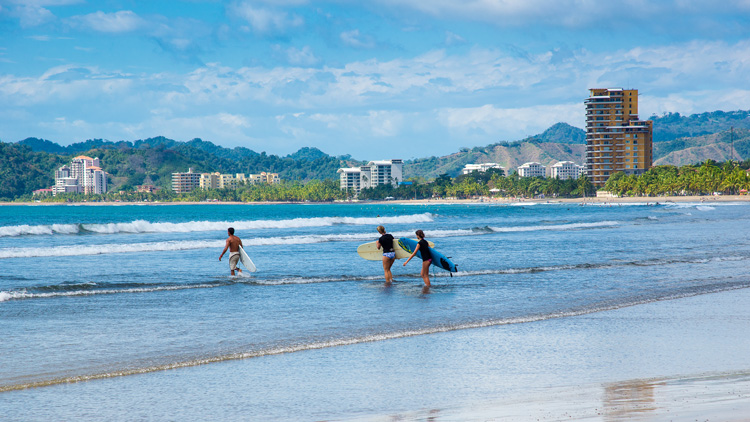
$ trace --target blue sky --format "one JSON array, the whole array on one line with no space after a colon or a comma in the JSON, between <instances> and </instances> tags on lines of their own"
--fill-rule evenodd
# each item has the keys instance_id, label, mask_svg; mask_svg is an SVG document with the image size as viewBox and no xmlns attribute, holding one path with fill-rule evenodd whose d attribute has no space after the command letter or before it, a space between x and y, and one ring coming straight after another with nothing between
<instances>
[{"instance_id":1,"label":"blue sky","mask_svg":"<svg viewBox=\"0 0 750 422\"><path fill-rule=\"evenodd\" d=\"M94 138L131 141L160 135L183 141L198 137L227 147L242 146L272 154L288 154L308 145L333 155L350 154L359 159L413 158L447 154L469 147L514 140L539 133L557 121L584 127L583 102L592 87L639 88L641 118L666 112L699 113L704 111L750 109L750 0L621 0L371 0L367 1L261 0L214 1L210 0L0 0L0 141L11 142L35 136L65 145Z\"/></svg>"}]
</instances>

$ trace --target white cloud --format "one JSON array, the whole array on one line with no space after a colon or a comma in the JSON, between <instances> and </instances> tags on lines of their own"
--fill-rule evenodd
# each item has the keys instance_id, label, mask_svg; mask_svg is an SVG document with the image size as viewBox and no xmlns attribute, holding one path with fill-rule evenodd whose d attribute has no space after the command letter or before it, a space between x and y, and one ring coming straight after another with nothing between
<instances>
[{"instance_id":1,"label":"white cloud","mask_svg":"<svg viewBox=\"0 0 750 422\"><path fill-rule=\"evenodd\" d=\"M61 139L54 131L80 137L87 133L78 121L89 122L90 137L133 139L163 134L178 139L202 138L225 144L270 145L270 151L291 150L309 144L323 146L333 153L376 153L378 148L405 149L404 155L423 156L428 145L432 154L455 152L457 145L483 145L500 140L514 140L535 134L560 121L583 127L583 101L592 87L638 88L641 94L640 114L643 118L668 111L686 114L714 110L750 109L750 92L744 88L750 69L750 40L736 43L698 42L650 48L637 48L598 54L582 50L565 52L555 51L518 58L501 50L477 48L457 55L439 49L419 56L382 61L374 59L352 62L340 67L304 67L304 61L315 58L308 47L277 50L300 63L292 67L232 67L214 63L199 67L188 73L133 74L76 65L57 66L36 77L19 77L9 74L0 75L0 97L8 100L0 105L0 116L20 109L30 116L19 120L0 117L4 139L43 135L51 139ZM37 133L37 120L52 122L57 116L48 110L69 110L63 125L47 125L44 133ZM152 110L144 110L142 104L149 104Z\"/></svg>"},{"instance_id":2,"label":"white cloud","mask_svg":"<svg viewBox=\"0 0 750 422\"><path fill-rule=\"evenodd\" d=\"M248 22L254 31L259 33L284 32L288 29L302 26L305 22L301 17L294 15L291 16L286 12L268 8L257 7L249 2L244 2L231 5L227 9L230 14L238 17Z\"/></svg>"},{"instance_id":3,"label":"white cloud","mask_svg":"<svg viewBox=\"0 0 750 422\"><path fill-rule=\"evenodd\" d=\"M362 35L358 29L354 29L356 30L346 31L341 33L340 36L341 40L346 44L352 47L359 48L374 48L376 44L374 40L371 36L366 35Z\"/></svg>"},{"instance_id":4,"label":"white cloud","mask_svg":"<svg viewBox=\"0 0 750 422\"><path fill-rule=\"evenodd\" d=\"M459 35L449 31L446 31L445 38L445 44L449 46L456 45L464 44L466 41L464 38Z\"/></svg>"},{"instance_id":5,"label":"white cloud","mask_svg":"<svg viewBox=\"0 0 750 422\"><path fill-rule=\"evenodd\" d=\"M143 29L147 22L132 11L125 10L112 13L107 13L100 11L85 15L73 16L67 20L73 26L88 29L99 32L110 33L123 33L132 32Z\"/></svg>"},{"instance_id":6,"label":"white cloud","mask_svg":"<svg viewBox=\"0 0 750 422\"><path fill-rule=\"evenodd\" d=\"M283 51L278 45L273 48L279 52L283 53L284 59L289 64L297 66L311 66L316 64L320 61L314 54L309 46L304 46L301 50L295 47L291 47Z\"/></svg>"},{"instance_id":7,"label":"white cloud","mask_svg":"<svg viewBox=\"0 0 750 422\"><path fill-rule=\"evenodd\" d=\"M11 15L18 18L21 27L26 28L35 27L54 21L55 17L49 10L43 7L31 4L29 5L24 5L16 7L10 10Z\"/></svg>"},{"instance_id":8,"label":"white cloud","mask_svg":"<svg viewBox=\"0 0 750 422\"><path fill-rule=\"evenodd\" d=\"M572 103L570 104L540 105L531 107L501 108L488 104L480 107L464 108L446 108L438 111L439 121L457 137L464 138L478 135L492 140L498 134L503 134L506 140L516 140L539 133L548 127L558 122L564 122L581 127L583 126L583 103Z\"/></svg>"},{"instance_id":9,"label":"white cloud","mask_svg":"<svg viewBox=\"0 0 750 422\"><path fill-rule=\"evenodd\" d=\"M677 17L692 17L698 19L712 19L717 11L730 14L747 12L750 3L746 0L734 0L719 2L711 0L662 0L657 2L642 0L600 1L586 0L466 0L462 1L446 0L375 0L375 2L394 8L407 8L436 17L448 19L461 19L485 22L495 25L510 26L538 25L543 24L577 28L581 27L619 25L633 21L637 22L647 20L656 16L663 17L663 21L668 21Z\"/></svg>"}]
</instances>

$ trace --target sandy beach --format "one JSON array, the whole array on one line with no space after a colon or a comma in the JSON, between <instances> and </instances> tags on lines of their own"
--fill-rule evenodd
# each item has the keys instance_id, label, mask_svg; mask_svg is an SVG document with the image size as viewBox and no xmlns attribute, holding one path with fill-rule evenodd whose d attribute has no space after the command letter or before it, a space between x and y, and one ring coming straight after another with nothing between
<instances>
[{"instance_id":1,"label":"sandy beach","mask_svg":"<svg viewBox=\"0 0 750 422\"><path fill-rule=\"evenodd\" d=\"M325 202L323 203L396 204L455 204L478 203L501 204L536 203L604 204L619 204L640 203L657 204L672 203L750 202L750 195L718 195L716 196L671 196L649 197L598 197L576 198L524 198L486 197L467 199L421 199L378 201L347 201ZM66 203L44 202L0 202L0 206L10 206L14 205L25 206L114 206L137 205L157 205L161 206L176 205L230 205L234 204L255 205L290 204L309 204L313 202L277 202L261 201L255 202L207 201L205 202L78 202Z\"/></svg>"}]
</instances>

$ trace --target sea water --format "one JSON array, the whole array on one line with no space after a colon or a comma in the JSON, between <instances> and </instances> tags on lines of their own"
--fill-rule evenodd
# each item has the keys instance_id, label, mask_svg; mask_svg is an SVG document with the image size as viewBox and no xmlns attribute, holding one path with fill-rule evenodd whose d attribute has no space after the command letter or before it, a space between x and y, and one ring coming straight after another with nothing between
<instances>
[{"instance_id":1,"label":"sea water","mask_svg":"<svg viewBox=\"0 0 750 422\"><path fill-rule=\"evenodd\" d=\"M23 408L2 405L45 401L36 411L37 418L88 419L125 418L138 402L139 418L182 419L217 417L243 420L348 418L435 406L427 396L449 409L494 388L460 380L462 375L503 365L496 355L515 362L518 371L504 381L509 392L564 382L566 375L556 366L555 347L565 351L571 341L602 350L601 340L614 335L581 330L577 320L611 311L750 287L748 224L750 205L744 203L595 205L521 203L509 205L485 204L421 205L376 204L284 205L0 206L0 408L11 418L26 419ZM459 266L455 275L433 267L431 290L423 291L418 262L394 264L394 285L384 286L381 263L363 260L356 255L357 245L377 238L376 226L382 224L396 237L409 236L418 228ZM230 277L227 255L219 262L228 227L233 226L259 271ZM107 404L72 405L69 390L85 388L83 395L109 399ZM440 389L413 386L423 370L443 375ZM377 373L335 364L337 354L381 368ZM531 374L522 362L542 359L549 379ZM198 413L182 401L187 390L192 398L210 396ZM425 396L410 402L400 391L425 392ZM426 354L432 360L414 363ZM351 378L350 369L363 375Z\"/></svg>"}]
</instances>

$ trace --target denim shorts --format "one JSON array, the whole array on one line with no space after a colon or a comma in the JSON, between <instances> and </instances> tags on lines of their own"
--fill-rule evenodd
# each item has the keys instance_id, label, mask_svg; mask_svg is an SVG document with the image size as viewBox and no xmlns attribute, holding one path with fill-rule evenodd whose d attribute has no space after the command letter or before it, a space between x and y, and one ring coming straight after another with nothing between
<instances>
[{"instance_id":1,"label":"denim shorts","mask_svg":"<svg viewBox=\"0 0 750 422\"><path fill-rule=\"evenodd\" d=\"M383 255L385 257L391 259L395 259L395 252L384 252Z\"/></svg>"}]
</instances>

